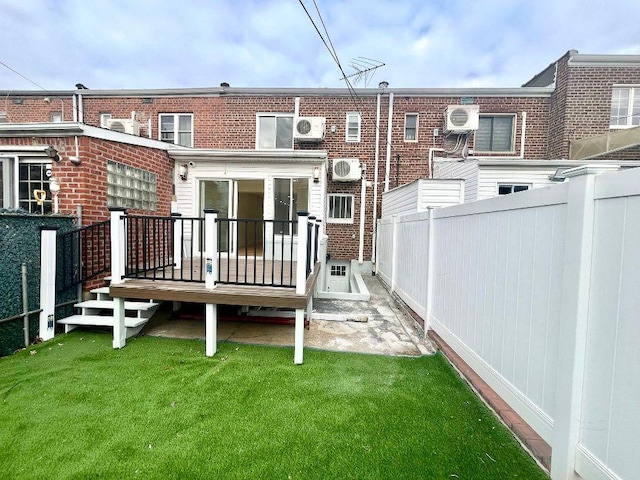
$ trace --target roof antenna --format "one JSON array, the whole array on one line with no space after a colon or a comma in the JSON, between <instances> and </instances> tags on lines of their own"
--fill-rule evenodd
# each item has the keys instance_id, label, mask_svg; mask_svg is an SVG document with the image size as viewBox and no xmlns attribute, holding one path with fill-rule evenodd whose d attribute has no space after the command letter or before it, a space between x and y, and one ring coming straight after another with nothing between
<instances>
[{"instance_id":1,"label":"roof antenna","mask_svg":"<svg viewBox=\"0 0 640 480\"><path fill-rule=\"evenodd\" d=\"M385 66L385 63L383 62L365 57L358 57L350 61L350 65L356 72L352 74L344 77L339 80L346 80L354 77L353 83L358 84L363 78L364 80L365 87L367 87L375 72L379 68Z\"/></svg>"}]
</instances>

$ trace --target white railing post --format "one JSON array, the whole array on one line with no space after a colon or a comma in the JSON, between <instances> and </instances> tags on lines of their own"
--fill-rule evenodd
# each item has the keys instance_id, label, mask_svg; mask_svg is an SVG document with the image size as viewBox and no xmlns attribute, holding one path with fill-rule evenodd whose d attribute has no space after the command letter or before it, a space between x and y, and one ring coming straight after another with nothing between
<instances>
[{"instance_id":1,"label":"white railing post","mask_svg":"<svg viewBox=\"0 0 640 480\"><path fill-rule=\"evenodd\" d=\"M316 228L316 216L309 216L308 218L311 225L311 230L310 253L309 251L310 259L310 264L311 274L313 274L315 269L315 257L316 253L315 250Z\"/></svg>"},{"instance_id":2,"label":"white railing post","mask_svg":"<svg viewBox=\"0 0 640 480\"><path fill-rule=\"evenodd\" d=\"M205 232L205 288L210 290L216 288L218 269L217 265L218 257L217 221L218 211L214 209L204 209L205 217L204 224Z\"/></svg>"},{"instance_id":3,"label":"white railing post","mask_svg":"<svg viewBox=\"0 0 640 480\"><path fill-rule=\"evenodd\" d=\"M126 209L119 207L109 207L110 215L111 259L111 284L117 284L122 283L125 272L126 251L125 238L125 226L123 218L126 214Z\"/></svg>"},{"instance_id":4,"label":"white railing post","mask_svg":"<svg viewBox=\"0 0 640 480\"><path fill-rule=\"evenodd\" d=\"M586 348L586 342L592 258L595 204L594 197L596 174L612 171L612 167L608 165L597 166L584 166L575 168L562 173L570 179L569 184L566 218L566 232L563 264L562 299L558 338L560 338L557 361L556 386L556 405L554 417L551 470L551 478L555 480L579 478L575 472L576 449L579 441Z\"/></svg>"},{"instance_id":5,"label":"white railing post","mask_svg":"<svg viewBox=\"0 0 640 480\"><path fill-rule=\"evenodd\" d=\"M110 213L111 259L111 284L113 285L122 283L125 272L126 264L126 256L127 246L125 243L125 224L123 218L126 214L126 209L118 207L109 208ZM126 343L126 334L124 304L124 298L117 297L113 299L113 316L114 320L113 331L113 348L123 348ZM138 248L136 245L131 248Z\"/></svg>"},{"instance_id":6,"label":"white railing post","mask_svg":"<svg viewBox=\"0 0 640 480\"><path fill-rule=\"evenodd\" d=\"M218 211L214 209L204 209L205 219L204 218L205 239L205 289L212 290L216 288L218 269L218 230L217 219ZM205 305L205 355L211 357L217 352L217 304L208 302Z\"/></svg>"},{"instance_id":7,"label":"white railing post","mask_svg":"<svg viewBox=\"0 0 640 480\"><path fill-rule=\"evenodd\" d=\"M428 215L427 252L427 266L426 270L427 280L426 303L424 323L424 337L427 338L427 334L429 327L432 311L434 271L435 266L434 263L434 237L434 208L428 208Z\"/></svg>"},{"instance_id":8,"label":"white railing post","mask_svg":"<svg viewBox=\"0 0 640 480\"><path fill-rule=\"evenodd\" d=\"M298 217L297 230L297 256L296 260L297 264L296 277L296 294L300 295L304 295L306 290L306 276L307 254L307 235L308 213L309 212L301 211L297 213Z\"/></svg>"},{"instance_id":9,"label":"white railing post","mask_svg":"<svg viewBox=\"0 0 640 480\"><path fill-rule=\"evenodd\" d=\"M41 266L40 283L40 307L41 311L39 315L39 335L42 340L48 340L54 337L55 333L55 303L56 281L57 257L57 227L43 226L40 230L40 262Z\"/></svg>"},{"instance_id":10,"label":"white railing post","mask_svg":"<svg viewBox=\"0 0 640 480\"><path fill-rule=\"evenodd\" d=\"M182 255L183 233L183 222L180 217L181 217L181 213L171 213L171 217L173 217L173 251L174 269L182 269Z\"/></svg>"}]
</instances>

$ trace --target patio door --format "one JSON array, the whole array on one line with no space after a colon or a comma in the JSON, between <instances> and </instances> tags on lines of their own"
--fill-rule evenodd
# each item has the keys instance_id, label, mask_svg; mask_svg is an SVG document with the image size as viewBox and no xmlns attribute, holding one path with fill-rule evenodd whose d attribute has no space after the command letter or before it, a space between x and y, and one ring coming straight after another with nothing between
<instances>
[{"instance_id":1,"label":"patio door","mask_svg":"<svg viewBox=\"0 0 640 480\"><path fill-rule=\"evenodd\" d=\"M222 222L218 224L219 232L219 251L234 256L239 254L245 256L261 256L263 251L262 245L264 240L262 224L258 222L251 222L245 220L262 220L264 216L264 180L260 179L253 180L236 179L232 180L204 180L200 182L200 198L201 212L205 209L218 209L218 218L227 219L240 219L240 222Z\"/></svg>"}]
</instances>

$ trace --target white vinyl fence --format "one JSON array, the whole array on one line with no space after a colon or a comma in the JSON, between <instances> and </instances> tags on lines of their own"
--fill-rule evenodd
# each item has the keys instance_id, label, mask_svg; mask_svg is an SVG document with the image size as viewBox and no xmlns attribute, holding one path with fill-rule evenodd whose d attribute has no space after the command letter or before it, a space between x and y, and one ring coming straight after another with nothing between
<instances>
[{"instance_id":1,"label":"white vinyl fence","mask_svg":"<svg viewBox=\"0 0 640 480\"><path fill-rule=\"evenodd\" d=\"M517 412L552 446L552 479L574 478L575 473L586 479L636 479L640 468L635 434L640 428L640 342L640 168L597 176L611 168L602 166L574 168L569 183L421 213L380 219L378 226L377 274L436 332Z\"/></svg>"}]
</instances>

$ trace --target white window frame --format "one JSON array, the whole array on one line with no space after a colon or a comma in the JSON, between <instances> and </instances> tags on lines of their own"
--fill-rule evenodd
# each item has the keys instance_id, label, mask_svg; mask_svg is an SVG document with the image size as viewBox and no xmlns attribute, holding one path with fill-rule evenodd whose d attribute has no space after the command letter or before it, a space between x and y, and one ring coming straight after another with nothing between
<instances>
[{"instance_id":1,"label":"white window frame","mask_svg":"<svg viewBox=\"0 0 640 480\"><path fill-rule=\"evenodd\" d=\"M50 113L50 122L53 123L61 123L63 120L61 111L53 111L51 112Z\"/></svg>"},{"instance_id":2,"label":"white window frame","mask_svg":"<svg viewBox=\"0 0 640 480\"><path fill-rule=\"evenodd\" d=\"M273 218L275 221L275 216L276 210L275 206L276 198L276 180L284 180L289 182L289 190L288 221L293 222L293 236L297 236L297 210L300 209L308 211L310 202L311 188L310 179L306 177L298 177L274 176L271 180L272 186ZM307 190L307 205L305 206L296 205L295 209L293 200L295 192L294 191L294 181L307 182L306 188ZM282 234L289 235L290 233L287 228L287 232L279 232L276 234ZM274 232L276 228L274 224Z\"/></svg>"},{"instance_id":3,"label":"white window frame","mask_svg":"<svg viewBox=\"0 0 640 480\"><path fill-rule=\"evenodd\" d=\"M531 190L533 188L532 184L524 183L517 183L501 182L496 184L496 193L498 196L502 195L506 195L520 192L521 191ZM500 194L499 192L501 187L510 187L511 189L510 193ZM515 192L515 188L520 188L522 187L527 187L516 191Z\"/></svg>"},{"instance_id":4,"label":"white window frame","mask_svg":"<svg viewBox=\"0 0 640 480\"><path fill-rule=\"evenodd\" d=\"M327 195L327 223L344 224L354 224L354 195L352 194L331 193ZM339 199L337 198L347 199L350 203L350 217L331 217L331 205L332 199Z\"/></svg>"},{"instance_id":5,"label":"white window frame","mask_svg":"<svg viewBox=\"0 0 640 480\"><path fill-rule=\"evenodd\" d=\"M409 112L405 114L404 138L404 142L414 143L418 141L419 118L419 113L415 112ZM415 117L415 138L411 139L407 138L407 133L408 129L407 124L407 119L410 117Z\"/></svg>"},{"instance_id":6,"label":"white window frame","mask_svg":"<svg viewBox=\"0 0 640 480\"><path fill-rule=\"evenodd\" d=\"M293 131L295 127L293 124L294 122L294 113L277 113L263 112L256 114L256 135L255 146L256 150L275 150L286 151L294 149L294 138ZM282 118L291 118L292 129L291 130L291 143L290 147L277 148L275 142L277 138L277 119L276 122L276 135L274 139L274 147L260 147L260 119L265 117Z\"/></svg>"},{"instance_id":7,"label":"white window frame","mask_svg":"<svg viewBox=\"0 0 640 480\"><path fill-rule=\"evenodd\" d=\"M108 120L112 119L112 114L107 112L101 112L100 115L100 127L103 128L108 128Z\"/></svg>"},{"instance_id":8,"label":"white window frame","mask_svg":"<svg viewBox=\"0 0 640 480\"><path fill-rule=\"evenodd\" d=\"M350 143L355 143L361 141L361 116L359 112L347 112L346 115L345 142ZM350 134L350 124L352 124L356 123L357 131L356 135Z\"/></svg>"},{"instance_id":9,"label":"white window frame","mask_svg":"<svg viewBox=\"0 0 640 480\"><path fill-rule=\"evenodd\" d=\"M186 147L193 147L194 143L194 117L193 113L181 112L179 113L160 113L158 116L158 139L167 143L172 143L176 145L180 145L178 141L179 141L179 133L186 133L179 130L179 117L184 116L190 116L190 145L186 145ZM162 117L169 117L173 116L173 142L169 142L162 139Z\"/></svg>"},{"instance_id":10,"label":"white window frame","mask_svg":"<svg viewBox=\"0 0 640 480\"><path fill-rule=\"evenodd\" d=\"M611 106L609 128L612 129L625 129L640 126L640 85L613 85L611 97ZM627 103L627 114L625 123L616 125L612 124L614 119L613 115L614 101L614 94L616 90L628 90L629 92ZM635 103L637 103L635 114L633 108ZM615 118L620 119L620 117L616 117Z\"/></svg>"},{"instance_id":11,"label":"white window frame","mask_svg":"<svg viewBox=\"0 0 640 480\"><path fill-rule=\"evenodd\" d=\"M484 113L480 115L480 118L487 117L508 117L512 118L511 139L510 150L481 150L475 147L476 136L474 133L474 154L480 153L481 154L510 154L515 153L516 135L517 114L513 113L494 113L496 114L488 113Z\"/></svg>"},{"instance_id":12,"label":"white window frame","mask_svg":"<svg viewBox=\"0 0 640 480\"><path fill-rule=\"evenodd\" d=\"M51 169L51 161L45 157L38 158L31 157L29 158L17 158L14 164L14 170L13 183L10 188L13 188L14 203L10 206L13 208L22 208L21 203L24 200L20 198L20 185L22 181L20 179L20 167L24 165L39 165L43 170L43 176L48 178L41 178L42 187L47 193L47 197L44 201L48 206L44 214L52 213L53 209L52 200L49 188L49 179L46 172ZM30 205L34 205L34 200L31 198L33 194L33 188L29 188L29 197L25 199ZM38 210L39 207L34 207L36 210L29 213L41 214L43 209ZM22 210L31 211L26 209Z\"/></svg>"},{"instance_id":13,"label":"white window frame","mask_svg":"<svg viewBox=\"0 0 640 480\"><path fill-rule=\"evenodd\" d=\"M0 156L0 171L2 174L0 180L2 183L2 190L0 194L2 195L0 208L14 208L14 203L13 172L13 166L18 163L17 157L9 156Z\"/></svg>"}]
</instances>

